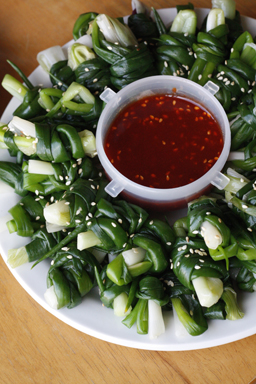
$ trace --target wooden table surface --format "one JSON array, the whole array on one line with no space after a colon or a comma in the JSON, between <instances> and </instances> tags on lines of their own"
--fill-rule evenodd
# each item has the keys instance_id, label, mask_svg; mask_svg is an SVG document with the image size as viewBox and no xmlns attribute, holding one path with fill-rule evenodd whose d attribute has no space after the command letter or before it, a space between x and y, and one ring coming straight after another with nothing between
<instances>
[{"instance_id":1,"label":"wooden table surface","mask_svg":"<svg viewBox=\"0 0 256 384\"><path fill-rule=\"evenodd\" d=\"M63 384L84 383L98 384L103 383L185 383L208 384L224 383L241 384L256 383L256 335L222 346L202 350L178 352L162 352L131 349L102 341L77 331L54 317L34 301L17 282L1 258L0 260L0 383L8 384L59 383ZM17 64L27 76L37 66L36 53L53 45L62 45L72 38L72 30L74 22L81 13L92 11L107 14L114 17L130 14L131 10L130 0L102 0L97 2L92 0L8 0L0 3L0 75L1 81L6 73L15 74L6 62L7 58ZM256 18L256 4L250 0L238 0L237 7L241 14ZM146 4L158 8L174 7L178 3L174 0L147 0ZM10 98L4 90L0 88L0 116ZM198 0L192 3L197 7L211 8L211 0ZM186 4L188 0L180 0L181 4Z\"/></svg>"}]
</instances>

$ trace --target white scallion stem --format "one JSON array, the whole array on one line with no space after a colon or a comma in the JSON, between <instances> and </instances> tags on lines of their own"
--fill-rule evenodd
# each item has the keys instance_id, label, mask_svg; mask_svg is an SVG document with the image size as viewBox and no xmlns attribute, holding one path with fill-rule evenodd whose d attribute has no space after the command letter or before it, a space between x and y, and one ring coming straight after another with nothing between
<instances>
[{"instance_id":1,"label":"white scallion stem","mask_svg":"<svg viewBox=\"0 0 256 384\"><path fill-rule=\"evenodd\" d=\"M180 10L177 15L173 21L171 28L171 32L175 32L184 33L194 34L196 33L197 21L197 16L195 12L196 11L190 10Z\"/></svg>"},{"instance_id":2,"label":"white scallion stem","mask_svg":"<svg viewBox=\"0 0 256 384\"><path fill-rule=\"evenodd\" d=\"M200 229L201 234L204 239L205 243L209 249L217 249L218 247L222 242L222 236L218 229L212 224L208 221L204 221L201 226L201 231Z\"/></svg>"},{"instance_id":3,"label":"white scallion stem","mask_svg":"<svg viewBox=\"0 0 256 384\"><path fill-rule=\"evenodd\" d=\"M129 267L138 263L144 260L146 254L146 250L145 250L140 247L136 247L138 248L133 248L129 250L123 252L122 254L124 258L124 260L127 266Z\"/></svg>"},{"instance_id":4,"label":"white scallion stem","mask_svg":"<svg viewBox=\"0 0 256 384\"><path fill-rule=\"evenodd\" d=\"M201 305L205 307L210 307L214 304L217 303L221 296L223 292L223 282L218 278L200 276L200 277L197 278L192 280L198 299Z\"/></svg>"},{"instance_id":5,"label":"white scallion stem","mask_svg":"<svg viewBox=\"0 0 256 384\"><path fill-rule=\"evenodd\" d=\"M49 73L51 68L53 64L57 63L59 61L66 60L67 58L63 50L60 46L54 46L49 48L38 53L37 58L37 60L40 65L43 69L45 72Z\"/></svg>"},{"instance_id":6,"label":"white scallion stem","mask_svg":"<svg viewBox=\"0 0 256 384\"><path fill-rule=\"evenodd\" d=\"M23 84L12 76L8 74L6 75L5 75L3 80L2 83L2 87L6 90L13 96L15 97L22 102L28 90Z\"/></svg>"},{"instance_id":7,"label":"white scallion stem","mask_svg":"<svg viewBox=\"0 0 256 384\"><path fill-rule=\"evenodd\" d=\"M7 259L7 263L13 268L15 268L24 264L28 262L28 255L25 246L24 246L17 249L12 249L8 250Z\"/></svg>"},{"instance_id":8,"label":"white scallion stem","mask_svg":"<svg viewBox=\"0 0 256 384\"><path fill-rule=\"evenodd\" d=\"M233 152L230 152L228 159L228 161L240 160L244 160L244 152L235 151L231 151Z\"/></svg>"},{"instance_id":9,"label":"white scallion stem","mask_svg":"<svg viewBox=\"0 0 256 384\"><path fill-rule=\"evenodd\" d=\"M80 250L81 250L93 247L97 245L101 244L101 242L99 238L95 235L93 231L90 230L86 232L79 233L77 237L77 249Z\"/></svg>"},{"instance_id":10,"label":"white scallion stem","mask_svg":"<svg viewBox=\"0 0 256 384\"><path fill-rule=\"evenodd\" d=\"M86 155L92 158L96 156L97 154L96 144L96 140L95 136L91 131L87 130L84 130L78 133L81 139L82 144L84 151Z\"/></svg>"},{"instance_id":11,"label":"white scallion stem","mask_svg":"<svg viewBox=\"0 0 256 384\"><path fill-rule=\"evenodd\" d=\"M114 299L113 304L114 314L119 317L123 317L128 315L131 311L132 309L131 305L130 307L126 312L125 310L127 305L128 299L128 295L124 292L123 292L120 294Z\"/></svg>"},{"instance_id":12,"label":"white scallion stem","mask_svg":"<svg viewBox=\"0 0 256 384\"><path fill-rule=\"evenodd\" d=\"M48 223L46 220L46 229L48 233L55 233L60 231L66 228L66 226L56 225L57 224Z\"/></svg>"},{"instance_id":13,"label":"white scallion stem","mask_svg":"<svg viewBox=\"0 0 256 384\"><path fill-rule=\"evenodd\" d=\"M220 25L225 24L225 16L223 10L221 9L213 8L215 9L211 9L208 15L206 25L206 31L208 32L216 27Z\"/></svg>"},{"instance_id":14,"label":"white scallion stem","mask_svg":"<svg viewBox=\"0 0 256 384\"><path fill-rule=\"evenodd\" d=\"M34 160L30 159L28 162L28 172L33 174L52 175L54 174L54 170L51 163L49 162L38 160Z\"/></svg>"},{"instance_id":15,"label":"white scallion stem","mask_svg":"<svg viewBox=\"0 0 256 384\"><path fill-rule=\"evenodd\" d=\"M58 302L56 294L54 289L54 285L51 286L51 287L47 289L44 295L45 300L50 307L54 309L58 309Z\"/></svg>"},{"instance_id":16,"label":"white scallion stem","mask_svg":"<svg viewBox=\"0 0 256 384\"><path fill-rule=\"evenodd\" d=\"M173 312L174 330L175 336L180 339L190 337L190 336L187 330L180 320L175 308L173 306Z\"/></svg>"},{"instance_id":17,"label":"white scallion stem","mask_svg":"<svg viewBox=\"0 0 256 384\"><path fill-rule=\"evenodd\" d=\"M233 0L212 0L212 8L218 8L223 10L225 17L232 20L235 18L236 12L236 2Z\"/></svg>"},{"instance_id":18,"label":"white scallion stem","mask_svg":"<svg viewBox=\"0 0 256 384\"><path fill-rule=\"evenodd\" d=\"M9 122L8 126L11 131L18 134L18 135L23 134L23 135L35 138L36 137L35 128L35 124L29 121L28 121L16 116L14 116L12 120Z\"/></svg>"},{"instance_id":19,"label":"white scallion stem","mask_svg":"<svg viewBox=\"0 0 256 384\"><path fill-rule=\"evenodd\" d=\"M65 199L60 201L49 205L44 208L44 216L46 221L50 223L55 224L62 226L68 226L70 222L70 213L69 206L64 203L66 203Z\"/></svg>"},{"instance_id":20,"label":"white scallion stem","mask_svg":"<svg viewBox=\"0 0 256 384\"><path fill-rule=\"evenodd\" d=\"M163 317L162 313L162 309L161 306L152 300L148 300L148 334L150 339L154 339L158 337L165 332L165 326Z\"/></svg>"},{"instance_id":21,"label":"white scallion stem","mask_svg":"<svg viewBox=\"0 0 256 384\"><path fill-rule=\"evenodd\" d=\"M74 71L79 65L85 61L96 58L96 56L92 49L88 47L87 46L76 42L72 46L68 47L68 66Z\"/></svg>"}]
</instances>

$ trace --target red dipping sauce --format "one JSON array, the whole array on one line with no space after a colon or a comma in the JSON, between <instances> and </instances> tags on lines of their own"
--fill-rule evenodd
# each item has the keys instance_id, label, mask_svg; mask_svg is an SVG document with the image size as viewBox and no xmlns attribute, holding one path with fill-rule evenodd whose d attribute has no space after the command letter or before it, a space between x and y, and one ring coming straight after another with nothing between
<instances>
[{"instance_id":1,"label":"red dipping sauce","mask_svg":"<svg viewBox=\"0 0 256 384\"><path fill-rule=\"evenodd\" d=\"M223 148L223 136L219 125L215 118L203 107L192 100L180 96L160 94L143 98L128 105L115 118L106 135L104 149L108 158L116 169L128 179L144 186L163 189L180 187L189 184L204 175L217 161Z\"/></svg>"}]
</instances>

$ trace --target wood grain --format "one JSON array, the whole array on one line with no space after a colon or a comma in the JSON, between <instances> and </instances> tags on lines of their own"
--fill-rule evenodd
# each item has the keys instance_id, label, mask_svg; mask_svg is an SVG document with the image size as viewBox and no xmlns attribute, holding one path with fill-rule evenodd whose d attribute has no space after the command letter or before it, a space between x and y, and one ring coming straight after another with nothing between
<instances>
[{"instance_id":1,"label":"wood grain","mask_svg":"<svg viewBox=\"0 0 256 384\"><path fill-rule=\"evenodd\" d=\"M256 348L256 335L227 345L203 350L179 352L161 352L138 350L123 347L108 343L86 335L72 328L54 317L41 307L28 295L14 278L1 258L0 263L0 317L0 384L44 384L89 383L94 384L109 383L137 383L214 384L218 383L233 384L241 384L256 383ZM104 13L114 17L129 14L131 9L129 1L103 0L101 2L76 0L43 0L11 0L0 3L0 78L9 73L15 75L5 60L9 59L14 62L28 75L37 65L36 56L38 52L53 45L62 45L72 38L72 30L74 22L80 14L89 11ZM237 1L237 9L244 15L256 18L256 9L252 0ZM153 1L148 0L147 4L156 8L174 7L177 1ZM4 90L0 88L0 114L2 113L10 98ZM211 1L199 0L193 3L198 7L211 8ZM180 0L179 3L186 4L187 0Z\"/></svg>"}]
</instances>

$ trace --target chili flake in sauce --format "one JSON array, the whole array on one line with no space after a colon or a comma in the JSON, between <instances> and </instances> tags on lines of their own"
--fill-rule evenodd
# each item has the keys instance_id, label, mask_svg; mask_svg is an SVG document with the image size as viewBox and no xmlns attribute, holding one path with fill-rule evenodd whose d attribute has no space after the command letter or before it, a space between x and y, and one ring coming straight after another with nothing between
<instances>
[{"instance_id":1,"label":"chili flake in sauce","mask_svg":"<svg viewBox=\"0 0 256 384\"><path fill-rule=\"evenodd\" d=\"M215 118L205 109L194 101L181 96L167 95L156 95L147 97L131 103L118 114L108 131L106 136L104 148L107 156L116 169L129 179L137 183L148 187L165 189L179 187L191 183L205 174L214 164L218 159L223 147L223 136L219 125Z\"/></svg>"}]
</instances>

